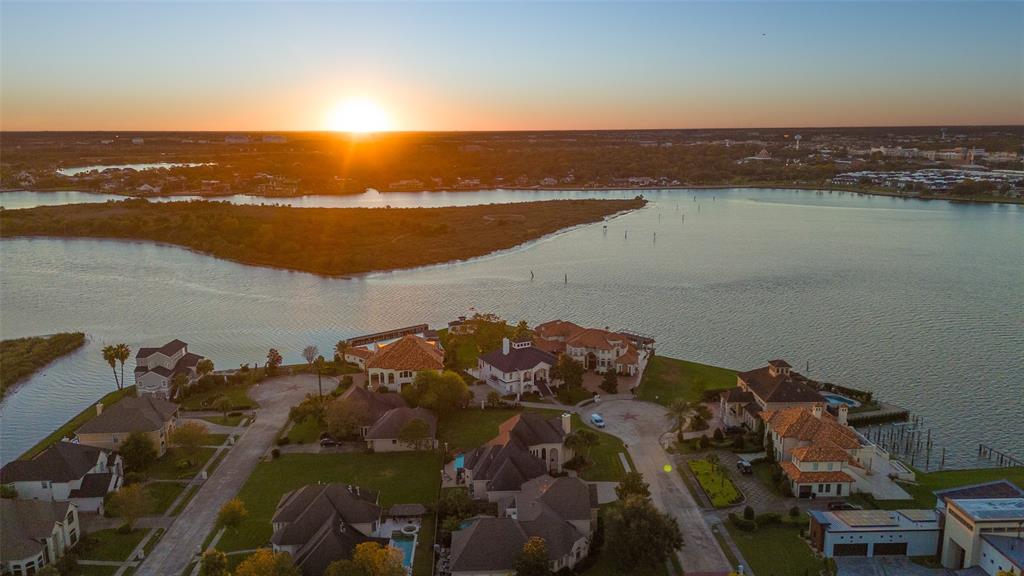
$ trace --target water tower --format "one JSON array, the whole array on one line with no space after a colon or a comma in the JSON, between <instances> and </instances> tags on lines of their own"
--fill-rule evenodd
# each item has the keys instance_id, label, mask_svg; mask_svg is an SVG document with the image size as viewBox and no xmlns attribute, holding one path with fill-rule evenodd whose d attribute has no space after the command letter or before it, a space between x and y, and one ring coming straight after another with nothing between
<instances>
[{"instance_id":1,"label":"water tower","mask_svg":"<svg viewBox=\"0 0 1024 576\"><path fill-rule=\"evenodd\" d=\"M800 134L795 134L794 139L796 143L796 150L800 150L800 142L801 138L802 138Z\"/></svg>"}]
</instances>

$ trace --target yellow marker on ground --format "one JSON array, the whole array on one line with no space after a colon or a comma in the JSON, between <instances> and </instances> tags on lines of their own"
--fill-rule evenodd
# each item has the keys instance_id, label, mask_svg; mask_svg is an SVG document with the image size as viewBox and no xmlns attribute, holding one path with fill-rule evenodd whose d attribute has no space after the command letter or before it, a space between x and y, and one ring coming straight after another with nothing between
<instances>
[{"instance_id":1,"label":"yellow marker on ground","mask_svg":"<svg viewBox=\"0 0 1024 576\"><path fill-rule=\"evenodd\" d=\"M663 466L663 470L667 473L671 473L673 469L672 465L668 464L666 464Z\"/></svg>"}]
</instances>

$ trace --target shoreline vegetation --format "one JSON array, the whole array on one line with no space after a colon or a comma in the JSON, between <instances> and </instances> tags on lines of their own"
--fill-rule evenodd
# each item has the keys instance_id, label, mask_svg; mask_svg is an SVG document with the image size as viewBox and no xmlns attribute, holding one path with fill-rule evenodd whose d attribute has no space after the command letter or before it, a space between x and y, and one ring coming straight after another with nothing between
<instances>
[{"instance_id":1,"label":"shoreline vegetation","mask_svg":"<svg viewBox=\"0 0 1024 576\"><path fill-rule=\"evenodd\" d=\"M498 189L522 193L553 191L634 191L641 193L646 191L681 190L763 189L778 190L801 190L827 192L836 192L919 200L940 200L962 203L997 204L1011 204L1024 205L1024 198L993 195L964 196L946 193L926 193L919 191L904 192L882 188L831 184L827 182L811 183L752 182L736 184L705 184L657 186L545 186L467 189L427 188L412 190L398 190L378 191L382 194L392 194L396 195L434 193L475 193ZM369 191L336 194L314 193L301 193L285 195L276 195L246 192L213 192L197 190L147 194L113 191L109 192L83 189L72 186L42 188L0 188L0 194L10 192L75 192L121 196L126 199L141 198L168 198L182 196L195 196L213 200L239 195L265 198L269 201L294 199L309 196L358 196Z\"/></svg>"},{"instance_id":2,"label":"shoreline vegetation","mask_svg":"<svg viewBox=\"0 0 1024 576\"><path fill-rule=\"evenodd\" d=\"M70 333L60 333L44 336L27 337L0 341L0 399L9 391L55 360L76 350L85 344L85 335L80 331Z\"/></svg>"},{"instance_id":3,"label":"shoreline vegetation","mask_svg":"<svg viewBox=\"0 0 1024 576\"><path fill-rule=\"evenodd\" d=\"M597 222L620 213L642 208L647 201L638 198L626 200L565 200L439 208L299 208L272 206L245 206L203 201L153 203L138 199L92 204L64 205L0 211L0 238L44 236L147 241L179 246L211 256L246 264L340 277L447 263L483 256L511 248L575 226Z\"/></svg>"}]
</instances>

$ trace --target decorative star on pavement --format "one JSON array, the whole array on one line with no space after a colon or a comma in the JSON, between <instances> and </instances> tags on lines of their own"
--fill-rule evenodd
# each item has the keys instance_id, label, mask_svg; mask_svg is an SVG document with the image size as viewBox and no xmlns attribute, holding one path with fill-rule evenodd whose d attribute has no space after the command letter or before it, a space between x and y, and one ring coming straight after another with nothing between
<instances>
[{"instance_id":1,"label":"decorative star on pavement","mask_svg":"<svg viewBox=\"0 0 1024 576\"><path fill-rule=\"evenodd\" d=\"M288 391L289 390L298 390L299 388L300 387L296 384L291 384L287 386Z\"/></svg>"},{"instance_id":2,"label":"decorative star on pavement","mask_svg":"<svg viewBox=\"0 0 1024 576\"><path fill-rule=\"evenodd\" d=\"M635 420L638 418L637 415L630 412L626 412L622 417L623 420Z\"/></svg>"}]
</instances>

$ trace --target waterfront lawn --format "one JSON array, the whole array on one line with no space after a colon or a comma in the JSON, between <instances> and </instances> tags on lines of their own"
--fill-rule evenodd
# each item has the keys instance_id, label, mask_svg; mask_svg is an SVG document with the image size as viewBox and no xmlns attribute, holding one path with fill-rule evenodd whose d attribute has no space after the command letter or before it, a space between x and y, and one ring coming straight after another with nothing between
<instances>
[{"instance_id":1,"label":"waterfront lawn","mask_svg":"<svg viewBox=\"0 0 1024 576\"><path fill-rule=\"evenodd\" d=\"M249 515L237 529L226 531L217 547L222 550L231 551L255 548L266 544L272 534L271 521L276 505L283 494L307 484L338 482L357 485L380 491L380 505L385 507L399 503L421 503L433 506L437 498L441 461L437 452L403 452L375 454L354 453L348 454L284 454L277 459L259 463L237 496L245 503Z\"/></svg>"},{"instance_id":2,"label":"waterfront lawn","mask_svg":"<svg viewBox=\"0 0 1024 576\"><path fill-rule=\"evenodd\" d=\"M748 532L738 529L727 522L724 523L737 546L755 574L761 575L806 574L819 574L824 568L823 560L814 555L809 546L800 538L799 528L789 525L761 526L754 532Z\"/></svg>"},{"instance_id":3,"label":"waterfront lawn","mask_svg":"<svg viewBox=\"0 0 1024 576\"><path fill-rule=\"evenodd\" d=\"M53 432L23 454L20 459L30 459L37 455L50 445L62 439L71 435L79 428L96 416L95 403L86 408L73 418ZM109 407L125 396L135 396L135 386L130 386L120 390L116 390L105 395L99 400L105 407Z\"/></svg>"},{"instance_id":4,"label":"waterfront lawn","mask_svg":"<svg viewBox=\"0 0 1024 576\"><path fill-rule=\"evenodd\" d=\"M687 464L715 508L723 508L741 502L742 496L739 491L728 477L724 469L719 465L716 469L708 460L690 460Z\"/></svg>"},{"instance_id":5,"label":"waterfront lawn","mask_svg":"<svg viewBox=\"0 0 1024 576\"><path fill-rule=\"evenodd\" d=\"M705 392L733 388L736 384L736 371L728 369L655 355L650 360L644 372L639 389L638 395L640 399L667 405L677 398L692 402L701 402Z\"/></svg>"},{"instance_id":6,"label":"waterfront lawn","mask_svg":"<svg viewBox=\"0 0 1024 576\"><path fill-rule=\"evenodd\" d=\"M934 507L936 499L932 492L938 490L999 480L1006 480L1024 488L1024 467L968 469L960 470L948 470L926 473L916 470L916 484L903 483L899 484L912 496L912 500L873 500L855 496L856 501L868 507L875 507L892 510L906 508L919 508L930 509Z\"/></svg>"},{"instance_id":7,"label":"waterfront lawn","mask_svg":"<svg viewBox=\"0 0 1024 576\"><path fill-rule=\"evenodd\" d=\"M207 447L200 448L193 457L191 465L182 469L178 466L179 462L186 459L179 449L172 447L160 458L144 472L146 476L152 479L188 479L194 477L203 467L216 451L216 449Z\"/></svg>"},{"instance_id":8,"label":"waterfront lawn","mask_svg":"<svg viewBox=\"0 0 1024 576\"><path fill-rule=\"evenodd\" d=\"M259 406L248 395L250 384L240 384L228 386L220 387L192 394L180 401L180 409L186 411L209 410L215 401L222 396L227 397L233 410L253 409Z\"/></svg>"},{"instance_id":9,"label":"waterfront lawn","mask_svg":"<svg viewBox=\"0 0 1024 576\"><path fill-rule=\"evenodd\" d=\"M125 561L149 530L137 528L127 534L120 534L117 529L106 529L91 533L79 543L75 550L81 560L89 560Z\"/></svg>"},{"instance_id":10,"label":"waterfront lawn","mask_svg":"<svg viewBox=\"0 0 1024 576\"><path fill-rule=\"evenodd\" d=\"M289 431L287 435L291 444L305 444L318 442L320 438L320 434L326 431L326 426L315 417L308 417L298 423L295 423Z\"/></svg>"},{"instance_id":11,"label":"waterfront lawn","mask_svg":"<svg viewBox=\"0 0 1024 576\"><path fill-rule=\"evenodd\" d=\"M53 361L81 347L85 342L84 332L60 333L47 336L27 337L0 341L0 398L2 398L8 389L27 378Z\"/></svg>"}]
</instances>

